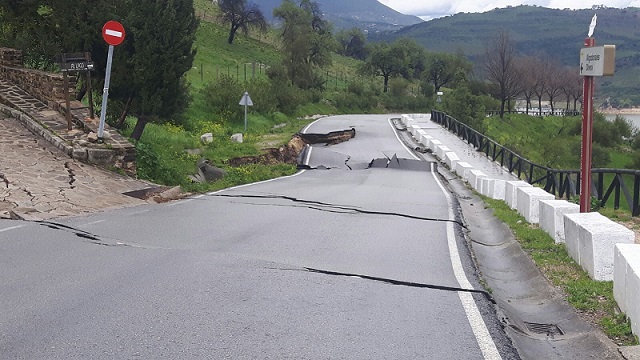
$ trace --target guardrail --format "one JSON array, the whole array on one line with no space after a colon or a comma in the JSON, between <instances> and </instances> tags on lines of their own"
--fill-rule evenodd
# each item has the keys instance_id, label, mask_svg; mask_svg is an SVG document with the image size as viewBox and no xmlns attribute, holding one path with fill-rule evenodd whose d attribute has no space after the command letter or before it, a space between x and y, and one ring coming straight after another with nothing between
<instances>
[{"instance_id":1,"label":"guardrail","mask_svg":"<svg viewBox=\"0 0 640 360\"><path fill-rule=\"evenodd\" d=\"M538 108L531 108L528 110L505 110L504 113L507 114L524 114L534 116L578 116L583 113L579 110L554 109L552 112L551 109L543 109L541 113ZM485 112L487 117L500 115L500 110L490 110Z\"/></svg>"},{"instance_id":2,"label":"guardrail","mask_svg":"<svg viewBox=\"0 0 640 360\"><path fill-rule=\"evenodd\" d=\"M450 131L500 165L518 178L532 184L543 186L544 190L560 198L569 199L580 194L580 170L558 170L539 165L510 150L486 136L444 113L433 109L431 115L432 120ZM604 208L611 200L615 209L619 209L623 198L633 216L640 216L640 170L614 169L592 169L593 183L592 194Z\"/></svg>"}]
</instances>

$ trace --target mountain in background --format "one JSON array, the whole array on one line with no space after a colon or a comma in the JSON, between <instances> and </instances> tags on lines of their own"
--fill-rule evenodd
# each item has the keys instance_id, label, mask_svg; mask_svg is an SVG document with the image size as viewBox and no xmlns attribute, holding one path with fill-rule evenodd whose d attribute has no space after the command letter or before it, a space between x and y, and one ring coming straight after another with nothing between
<instances>
[{"instance_id":1,"label":"mountain in background","mask_svg":"<svg viewBox=\"0 0 640 360\"><path fill-rule=\"evenodd\" d=\"M601 98L610 96L619 99L632 99L633 105L640 105L640 8L628 8L624 9L604 8L593 10L562 10L531 6L516 6L479 13L462 13L421 23L391 32L370 34L370 41L391 41L403 37L412 38L422 44L430 51L455 53L461 51L475 62L482 56L491 37L495 36L500 28L508 30L519 54L524 55L546 54L561 61L564 65L574 67L578 71L580 50L588 33L589 25L594 14L599 15L594 35L597 45L616 44L616 73L614 77L605 77L599 80L599 85L596 91Z\"/></svg>"},{"instance_id":2,"label":"mountain in background","mask_svg":"<svg viewBox=\"0 0 640 360\"><path fill-rule=\"evenodd\" d=\"M364 30L373 31L381 31L396 30L406 26L417 24L423 22L420 18L413 16L402 14L380 3L376 0L316 0L320 7L325 19L330 21L337 29L358 27ZM273 9L280 6L282 0L260 0L256 2L266 17L273 22Z\"/></svg>"}]
</instances>

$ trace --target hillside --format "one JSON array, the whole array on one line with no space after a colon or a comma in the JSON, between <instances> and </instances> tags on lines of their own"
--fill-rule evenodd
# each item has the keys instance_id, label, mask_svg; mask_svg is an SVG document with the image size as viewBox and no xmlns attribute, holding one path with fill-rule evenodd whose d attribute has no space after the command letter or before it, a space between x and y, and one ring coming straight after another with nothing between
<instances>
[{"instance_id":1,"label":"hillside","mask_svg":"<svg viewBox=\"0 0 640 360\"><path fill-rule=\"evenodd\" d=\"M351 0L347 1L339 0L316 0L326 19L330 21L338 28L348 28L357 27L371 31L397 30L405 26L417 24L422 22L421 18L402 14L380 3L376 0ZM273 9L281 5L282 0L261 0L257 2L265 15L272 20Z\"/></svg>"},{"instance_id":2,"label":"hillside","mask_svg":"<svg viewBox=\"0 0 640 360\"><path fill-rule=\"evenodd\" d=\"M392 32L372 34L371 41L390 41L402 37L412 37L427 47L429 51L448 52L462 51L473 60L477 60L485 50L487 42L501 27L509 31L519 53L523 55L546 54L559 59L564 65L577 67L580 49L587 34L589 25L594 13L598 15L598 23L594 35L599 45L614 44L617 48L616 76L601 80L597 95L601 98L609 96L621 99L629 99L635 105L640 105L640 8L584 10L561 10L532 6L519 6L502 9L497 9L484 13L463 13L414 25Z\"/></svg>"}]
</instances>

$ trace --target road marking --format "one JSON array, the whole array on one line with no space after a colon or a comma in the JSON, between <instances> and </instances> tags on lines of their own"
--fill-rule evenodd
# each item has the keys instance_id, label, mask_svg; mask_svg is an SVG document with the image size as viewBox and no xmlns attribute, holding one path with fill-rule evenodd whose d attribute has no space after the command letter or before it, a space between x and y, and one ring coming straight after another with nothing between
<instances>
[{"instance_id":1,"label":"road marking","mask_svg":"<svg viewBox=\"0 0 640 360\"><path fill-rule=\"evenodd\" d=\"M457 292L470 325L482 352L484 359L489 360L498 360L502 358L488 330L480 312L470 293ZM454 225L452 222L447 222L447 238L451 263L453 268L454 274L461 288L467 288L471 290L472 286L466 275L461 261L455 236ZM448 206L449 218L454 220L455 216L453 210L451 197L442 184L436 175L434 167L432 162L431 167L431 173L445 196Z\"/></svg>"},{"instance_id":2,"label":"road marking","mask_svg":"<svg viewBox=\"0 0 640 360\"><path fill-rule=\"evenodd\" d=\"M310 127L322 119L321 117L320 119L318 119L306 126L306 127L300 132L304 134Z\"/></svg>"},{"instance_id":3,"label":"road marking","mask_svg":"<svg viewBox=\"0 0 640 360\"><path fill-rule=\"evenodd\" d=\"M96 221L91 222L84 224L78 226L88 226L93 225L107 221L105 220L98 220Z\"/></svg>"},{"instance_id":4,"label":"road marking","mask_svg":"<svg viewBox=\"0 0 640 360\"><path fill-rule=\"evenodd\" d=\"M473 333L479 346L485 360L500 360L502 359L494 341L490 334L477 306L471 294L467 292L457 292ZM459 253L455 235L454 222L447 222L446 227L450 259L455 277L458 283L460 288L473 289L473 288L467 277L462 264ZM449 219L456 219L453 211L452 200L450 194L446 190L440 180L435 173L434 165L431 162L431 173L446 199L448 206L448 215ZM396 138L400 142L410 155L419 160L420 158L415 155L404 143L400 138L390 118L388 121Z\"/></svg>"},{"instance_id":5,"label":"road marking","mask_svg":"<svg viewBox=\"0 0 640 360\"><path fill-rule=\"evenodd\" d=\"M0 232L3 232L13 230L24 227L26 225L17 225L19 226L14 226L2 229L0 229Z\"/></svg>"},{"instance_id":6,"label":"road marking","mask_svg":"<svg viewBox=\"0 0 640 360\"><path fill-rule=\"evenodd\" d=\"M400 143L414 159L419 160L421 159L412 152L404 143L400 138L392 122L392 118L391 118L387 120L389 121L388 122L391 127L393 132L397 139Z\"/></svg>"},{"instance_id":7,"label":"road marking","mask_svg":"<svg viewBox=\"0 0 640 360\"><path fill-rule=\"evenodd\" d=\"M310 145L306 155L303 165L309 165L310 157L311 157L311 153L313 149L312 145L311 147Z\"/></svg>"}]
</instances>

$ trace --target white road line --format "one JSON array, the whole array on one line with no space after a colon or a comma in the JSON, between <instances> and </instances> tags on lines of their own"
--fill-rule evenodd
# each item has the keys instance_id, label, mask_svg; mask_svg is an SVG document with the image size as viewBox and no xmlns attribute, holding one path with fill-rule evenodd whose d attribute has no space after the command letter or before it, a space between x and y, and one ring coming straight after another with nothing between
<instances>
[{"instance_id":1,"label":"white road line","mask_svg":"<svg viewBox=\"0 0 640 360\"><path fill-rule=\"evenodd\" d=\"M13 230L24 227L26 225L17 225L19 226L14 226L2 229L0 229L0 232L4 232L8 231Z\"/></svg>"},{"instance_id":2,"label":"white road line","mask_svg":"<svg viewBox=\"0 0 640 360\"><path fill-rule=\"evenodd\" d=\"M388 122L391 127L394 134L399 142L407 151L414 159L419 160L421 159L413 153L404 143L400 138L397 132L395 127L392 122L392 118L388 119Z\"/></svg>"},{"instance_id":3,"label":"white road line","mask_svg":"<svg viewBox=\"0 0 640 360\"><path fill-rule=\"evenodd\" d=\"M96 224L105 222L107 220L99 220L91 222L84 224L78 226L87 226L94 225Z\"/></svg>"},{"instance_id":4,"label":"white road line","mask_svg":"<svg viewBox=\"0 0 640 360\"><path fill-rule=\"evenodd\" d=\"M490 334L471 293L465 292L457 292L471 328L485 360L500 360L502 359L493 339ZM452 222L447 222L447 240L449 249L450 259L455 277L460 287L466 289L473 289L473 288L466 275L461 261L455 236L454 225ZM453 212L452 200L450 194L448 193L435 173L434 167L432 162L431 167L431 173L442 192L445 196L448 206L448 218L452 219L456 218ZM400 138L393 124L391 118L388 121L396 137L406 150L411 155L416 159L419 159L404 143Z\"/></svg>"},{"instance_id":5,"label":"white road line","mask_svg":"<svg viewBox=\"0 0 640 360\"><path fill-rule=\"evenodd\" d=\"M306 126L306 127L300 132L304 134L310 127L322 119L321 117L320 119L318 119Z\"/></svg>"},{"instance_id":6,"label":"white road line","mask_svg":"<svg viewBox=\"0 0 640 360\"><path fill-rule=\"evenodd\" d=\"M472 297L470 293L462 292L457 292L462 303L467 318L485 359L488 360L497 360L501 359L500 354ZM461 261L455 236L454 225L452 222L447 222L447 238L451 262L455 276L461 288L472 289L472 285L467 278ZM435 170L433 164L431 166L431 172L438 185L445 196L448 204L449 219L454 219L455 216L453 212L452 201L451 197L435 174Z\"/></svg>"}]
</instances>

